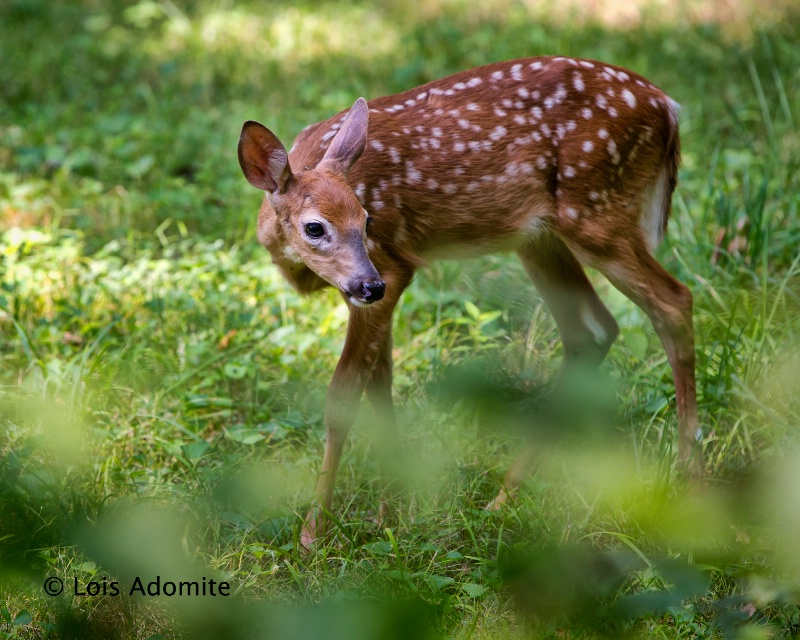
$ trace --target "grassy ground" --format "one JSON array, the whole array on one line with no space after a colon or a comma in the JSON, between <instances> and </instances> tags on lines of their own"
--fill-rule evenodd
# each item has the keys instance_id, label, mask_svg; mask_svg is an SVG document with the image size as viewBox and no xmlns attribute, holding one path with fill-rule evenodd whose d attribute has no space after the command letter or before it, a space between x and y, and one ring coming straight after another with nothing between
<instances>
[{"instance_id":1,"label":"grassy ground","mask_svg":"<svg viewBox=\"0 0 800 640\"><path fill-rule=\"evenodd\" d=\"M440 0L426 3L167 1L124 2L8 0L0 10L0 637L17 638L423 638L793 638L800 623L800 455L796 434L800 418L800 131L800 17L788 3L581 4ZM454 71L497 59L554 53L604 59L642 72L681 102L684 161L669 234L658 256L695 294L699 397L710 482L690 490L673 478L674 391L663 351L643 314L598 278L598 288L623 330L599 376L585 381L577 402L557 407L546 393L561 356L555 327L516 263L508 256L436 265L421 273L400 304L395 329L396 384L404 452L398 460L398 506L389 526L377 524L379 420L365 404L345 454L332 530L310 554L298 550L300 518L310 501L324 442L324 393L343 341L347 308L330 292L305 301L287 289L254 239L258 195L242 178L234 155L238 129L248 117L268 123L287 143L303 126L350 105L355 98L397 91ZM542 447L535 473L517 502L497 514L483 511L530 423ZM139 576L146 587L158 574L161 581L228 581L230 597L127 596ZM42 586L51 575L65 581L65 594L49 597Z\"/></svg>"}]
</instances>

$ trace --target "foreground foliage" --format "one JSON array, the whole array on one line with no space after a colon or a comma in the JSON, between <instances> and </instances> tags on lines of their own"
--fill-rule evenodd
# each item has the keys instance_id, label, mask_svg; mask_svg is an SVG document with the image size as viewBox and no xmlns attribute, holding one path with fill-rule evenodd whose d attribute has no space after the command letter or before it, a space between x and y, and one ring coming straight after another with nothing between
<instances>
[{"instance_id":1,"label":"foreground foliage","mask_svg":"<svg viewBox=\"0 0 800 640\"><path fill-rule=\"evenodd\" d=\"M0 385L0 637L474 637L695 637L788 638L798 635L800 593L798 472L800 267L797 15L754 30L739 23L687 24L646 17L636 30L590 19L566 22L511 3L489 16L467 3L429 3L426 16L400 4L230 5L223 3L50 3L16 0L0 8L4 63L0 78ZM396 397L401 408L404 450L397 457L395 516L378 523L380 419L365 406L346 454L333 526L311 553L300 552L297 536L322 453L324 392L343 340L347 309L333 292L305 301L286 289L253 236L256 201L237 171L234 149L240 121L253 116L268 122L285 138L363 95L389 93L488 60L557 52L611 60L650 76L683 104L684 164L668 240L659 255L695 293L699 392L710 479L701 489L672 478L674 414L670 369L644 316L604 283L599 288L623 330L599 376L588 376L566 403L548 393L561 353L554 326L514 261L500 255L463 265L442 262L422 273L401 302L395 334ZM233 585L229 599L74 595L76 586L155 580L206 578ZM542 452L524 495L502 513L484 511L522 437L538 438ZM67 595L47 597L41 588L48 575L64 580Z\"/></svg>"}]
</instances>

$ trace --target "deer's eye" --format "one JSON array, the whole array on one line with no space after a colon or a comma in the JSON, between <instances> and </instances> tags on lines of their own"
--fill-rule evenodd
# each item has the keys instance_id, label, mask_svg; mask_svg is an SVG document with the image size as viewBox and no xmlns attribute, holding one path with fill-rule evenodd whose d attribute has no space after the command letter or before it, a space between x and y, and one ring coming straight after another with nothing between
<instances>
[{"instance_id":1,"label":"deer's eye","mask_svg":"<svg viewBox=\"0 0 800 640\"><path fill-rule=\"evenodd\" d=\"M323 225L317 222L313 222L305 224L304 228L306 235L312 238L316 239L321 238L324 234L324 229Z\"/></svg>"}]
</instances>

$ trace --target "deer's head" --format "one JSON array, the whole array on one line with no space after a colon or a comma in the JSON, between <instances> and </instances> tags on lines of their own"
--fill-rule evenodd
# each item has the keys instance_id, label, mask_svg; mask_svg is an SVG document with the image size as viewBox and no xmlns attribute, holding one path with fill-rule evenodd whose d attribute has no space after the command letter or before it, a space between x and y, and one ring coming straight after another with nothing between
<instances>
[{"instance_id":1,"label":"deer's head","mask_svg":"<svg viewBox=\"0 0 800 640\"><path fill-rule=\"evenodd\" d=\"M259 218L259 239L270 252L279 266L294 262L305 266L321 278L340 290L352 305L364 306L383 299L385 284L370 259L366 247L366 228L369 217L347 182L347 174L362 153L366 144L369 110L365 100L361 98L354 104L318 166L293 174L286 149L272 132L257 122L249 121L244 124L238 148L240 166L249 183L267 193ZM299 282L289 279L297 286Z\"/></svg>"}]
</instances>

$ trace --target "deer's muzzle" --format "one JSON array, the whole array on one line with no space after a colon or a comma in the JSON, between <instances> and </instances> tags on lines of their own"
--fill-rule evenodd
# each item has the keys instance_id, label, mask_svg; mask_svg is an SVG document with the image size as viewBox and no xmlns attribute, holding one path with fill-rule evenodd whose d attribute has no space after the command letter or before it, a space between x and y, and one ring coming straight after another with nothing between
<instances>
[{"instance_id":1,"label":"deer's muzzle","mask_svg":"<svg viewBox=\"0 0 800 640\"><path fill-rule=\"evenodd\" d=\"M386 283L379 277L372 277L364 279L355 279L350 282L345 292L350 302L358 306L365 306L376 302L382 299L385 295Z\"/></svg>"}]
</instances>

